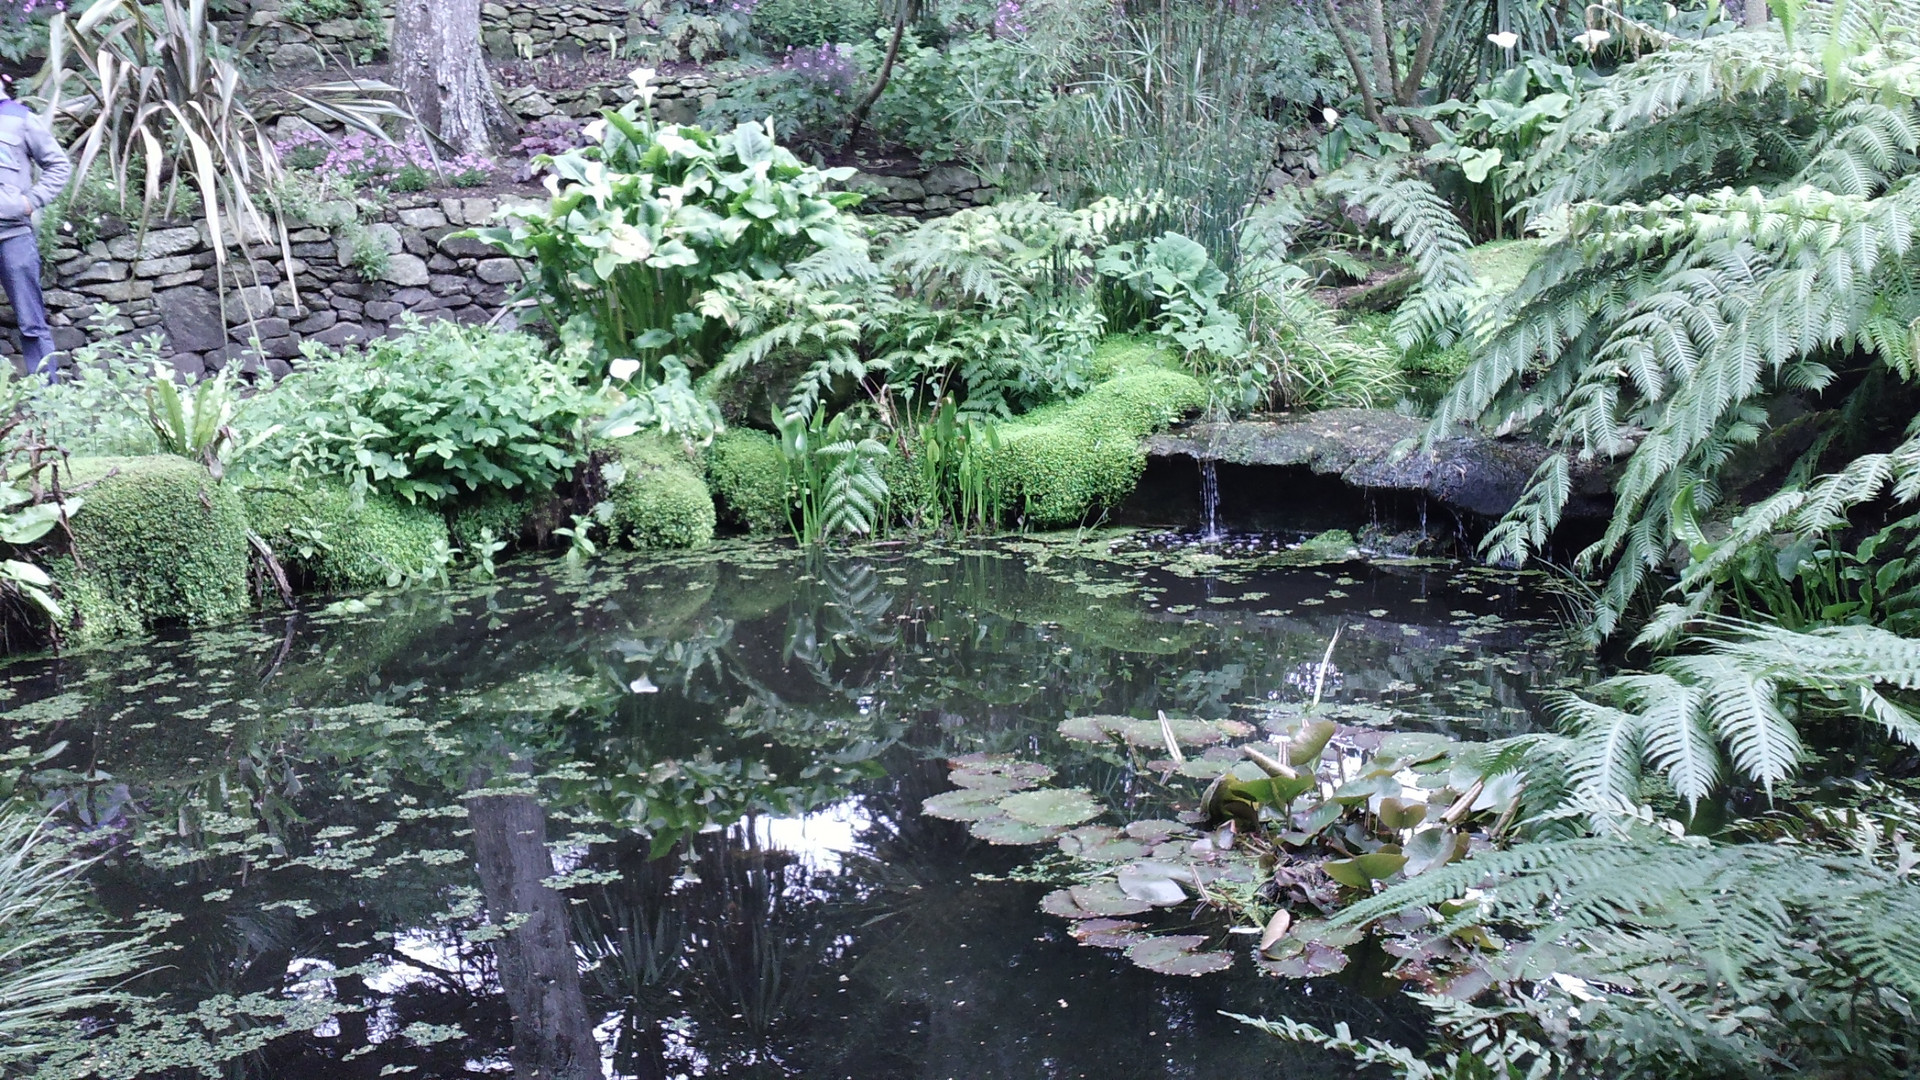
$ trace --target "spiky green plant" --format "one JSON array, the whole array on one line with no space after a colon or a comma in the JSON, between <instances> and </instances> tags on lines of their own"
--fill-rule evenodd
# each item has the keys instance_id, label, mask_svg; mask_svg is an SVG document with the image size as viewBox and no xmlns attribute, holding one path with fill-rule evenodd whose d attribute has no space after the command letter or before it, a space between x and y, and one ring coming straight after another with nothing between
<instances>
[{"instance_id":1,"label":"spiky green plant","mask_svg":"<svg viewBox=\"0 0 1920 1080\"><path fill-rule=\"evenodd\" d=\"M1908 179L1920 162L1920 87L1910 75L1920 57L1920 9L1904 0L1867 0L1843 5L1810 4L1794 18L1705 40L1672 40L1587 93L1538 153L1566 160L1528 205L1531 226L1552 243L1515 292L1470 313L1476 357L1435 412L1431 434L1441 438L1463 421L1505 431L1532 429L1577 456L1622 459L1614 514L1604 537L1580 553L1578 566L1605 573L1594 629L1609 635L1666 556L1675 499L1687 490L1703 513L1720 501L1716 480L1729 457L1761 440L1772 396L1866 395L1856 405L1888 400L1884 380L1911 382L1916 374L1909 327L1920 314L1920 259L1914 252L1920 193ZM1571 483L1565 460L1550 456L1518 505L1488 537L1489 556L1519 562L1537 552L1560 519ZM1835 448L1830 433L1817 442L1803 475ZM1849 412L1842 401L1814 419L1831 427Z\"/></svg>"}]
</instances>

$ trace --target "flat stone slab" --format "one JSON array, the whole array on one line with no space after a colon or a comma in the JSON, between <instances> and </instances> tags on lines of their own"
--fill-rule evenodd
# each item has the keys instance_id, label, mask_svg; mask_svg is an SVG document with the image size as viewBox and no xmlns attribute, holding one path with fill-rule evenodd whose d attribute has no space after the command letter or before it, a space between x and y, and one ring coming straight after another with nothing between
<instances>
[{"instance_id":1,"label":"flat stone slab","mask_svg":"<svg viewBox=\"0 0 1920 1080\"><path fill-rule=\"evenodd\" d=\"M1303 467L1319 475L1336 476L1352 487L1417 493L1482 517L1497 518L1511 508L1550 449L1535 442L1493 437L1465 430L1457 437L1442 440L1428 452L1419 446L1427 421L1384 410L1332 409L1310 413L1278 415L1231 422L1198 422L1148 439L1147 454L1156 457L1180 456L1242 466ZM1611 504L1605 471L1595 464L1574 462L1574 489L1567 508L1568 517L1606 516Z\"/></svg>"}]
</instances>

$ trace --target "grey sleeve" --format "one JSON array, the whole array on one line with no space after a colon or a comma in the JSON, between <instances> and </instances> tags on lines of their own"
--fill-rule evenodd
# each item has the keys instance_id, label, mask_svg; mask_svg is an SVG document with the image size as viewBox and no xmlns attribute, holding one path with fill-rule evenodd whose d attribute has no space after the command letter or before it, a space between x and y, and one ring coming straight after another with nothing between
<instances>
[{"instance_id":1,"label":"grey sleeve","mask_svg":"<svg viewBox=\"0 0 1920 1080\"><path fill-rule=\"evenodd\" d=\"M71 162L45 122L35 118L24 125L27 147L33 159L41 169L40 178L28 194L29 201L36 210L46 206L58 197L69 181L72 171Z\"/></svg>"}]
</instances>

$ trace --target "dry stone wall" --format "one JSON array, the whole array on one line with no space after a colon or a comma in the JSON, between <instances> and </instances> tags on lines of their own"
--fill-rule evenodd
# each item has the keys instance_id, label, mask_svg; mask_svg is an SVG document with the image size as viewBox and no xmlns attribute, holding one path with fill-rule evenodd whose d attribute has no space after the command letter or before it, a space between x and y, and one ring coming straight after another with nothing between
<instances>
[{"instance_id":1,"label":"dry stone wall","mask_svg":"<svg viewBox=\"0 0 1920 1080\"><path fill-rule=\"evenodd\" d=\"M143 233L121 221L106 220L87 244L57 247L46 253L42 281L57 344L68 351L86 342L99 305L110 305L133 337L159 336L162 352L184 375L195 376L237 364L246 373L286 374L309 341L338 347L395 332L406 312L427 320L445 318L480 324L501 315L523 274L521 265L476 240L455 235L467 226L486 223L504 201L497 195L400 195L367 230L385 252L384 268L368 277L355 267L354 248L327 228L298 228L290 234L292 279L274 249L256 246L252 260L231 253L223 284L203 223L155 222ZM12 312L0 304L1 347L20 369Z\"/></svg>"}]
</instances>

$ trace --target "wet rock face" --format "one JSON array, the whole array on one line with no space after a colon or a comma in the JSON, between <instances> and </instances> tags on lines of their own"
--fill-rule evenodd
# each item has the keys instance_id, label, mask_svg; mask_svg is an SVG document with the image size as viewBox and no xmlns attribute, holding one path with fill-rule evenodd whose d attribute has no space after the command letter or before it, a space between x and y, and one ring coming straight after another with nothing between
<instances>
[{"instance_id":1,"label":"wet rock face","mask_svg":"<svg viewBox=\"0 0 1920 1080\"><path fill-rule=\"evenodd\" d=\"M1151 438L1146 446L1150 458L1186 457L1243 466L1303 469L1322 477L1336 477L1355 489L1417 493L1451 508L1485 518L1498 518L1510 509L1549 449L1532 441L1496 438L1463 429L1459 436L1440 441L1430 451L1419 448L1426 421L1383 410L1335 409L1306 414L1221 423L1201 422ZM1606 475L1600 467L1575 462L1574 489L1567 508L1568 517L1604 517L1611 508Z\"/></svg>"}]
</instances>

